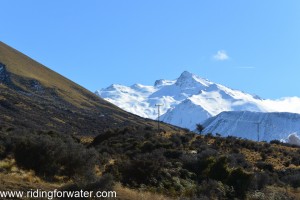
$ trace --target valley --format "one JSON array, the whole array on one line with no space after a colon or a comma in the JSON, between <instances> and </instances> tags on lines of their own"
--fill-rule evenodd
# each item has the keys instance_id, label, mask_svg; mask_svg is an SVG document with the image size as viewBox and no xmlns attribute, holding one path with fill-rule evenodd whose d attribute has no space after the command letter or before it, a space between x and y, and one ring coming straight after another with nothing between
<instances>
[{"instance_id":1,"label":"valley","mask_svg":"<svg viewBox=\"0 0 300 200\"><path fill-rule=\"evenodd\" d=\"M0 191L30 191L39 189L45 191L114 191L117 195L116 199L174 199L266 199L271 196L281 199L300 199L300 172L299 147L276 140L258 142L236 137L230 132L222 138L219 134L198 134L193 131L166 123L169 111L162 109L164 122L160 122L160 129L157 128L157 121L149 119L127 112L90 92L82 87L42 65L3 43L0 43L0 181ZM236 91L226 89L186 72L176 82L161 80L156 82L156 88L135 85L130 88L114 85L104 91L97 93L131 97L133 110L140 110L144 117L155 116L155 104L162 103L169 106L171 117L182 106L189 105L191 117L196 117L195 122L199 119L197 111L202 112L201 118L205 119L220 111L220 115L210 119L213 126L207 125L208 132L219 132L223 127L227 130L222 111L215 101L218 97L227 97L222 102L240 95L254 102L262 101L256 97ZM198 107L192 102L203 101L200 97L191 94L199 94L199 87L201 97L214 96L213 101L208 101L206 106ZM238 122L243 117L230 114L226 117ZM297 124L297 115L285 114ZM170 93L161 102L157 101L166 93ZM245 116L253 117L251 112L241 113ZM132 95L137 87L139 91L139 95ZM136 106L135 101L140 99L141 105ZM131 101L125 101L124 105L129 106ZM179 104L175 109L170 107ZM3 196L0 199L11 199ZM250 106L246 101L244 106ZM241 133L248 134L241 129ZM98 199L93 197L84 199ZM279 115L270 113L267 115Z\"/></svg>"}]
</instances>

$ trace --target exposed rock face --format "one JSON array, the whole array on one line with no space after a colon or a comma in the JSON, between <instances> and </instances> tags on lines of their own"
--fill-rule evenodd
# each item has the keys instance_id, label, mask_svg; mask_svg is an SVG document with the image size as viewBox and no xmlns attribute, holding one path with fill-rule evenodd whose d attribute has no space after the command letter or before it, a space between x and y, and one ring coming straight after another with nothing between
<instances>
[{"instance_id":1,"label":"exposed rock face","mask_svg":"<svg viewBox=\"0 0 300 200\"><path fill-rule=\"evenodd\" d=\"M14 89L22 94L26 94L27 95L30 93L35 92L33 93L39 92L43 92L44 90L44 89L40 82L36 80L32 79L18 77L14 77L16 78L29 90L26 90L26 91L15 84L11 81L11 77L12 75L7 71L6 66L2 63L0 63L0 84L3 84L13 89Z\"/></svg>"},{"instance_id":2,"label":"exposed rock face","mask_svg":"<svg viewBox=\"0 0 300 200\"><path fill-rule=\"evenodd\" d=\"M41 92L43 89L43 88L39 81L35 80L31 80L30 83L31 89L37 92Z\"/></svg>"},{"instance_id":3,"label":"exposed rock face","mask_svg":"<svg viewBox=\"0 0 300 200\"><path fill-rule=\"evenodd\" d=\"M10 82L10 78L8 73L4 64L0 63L0 83L9 84Z\"/></svg>"}]
</instances>

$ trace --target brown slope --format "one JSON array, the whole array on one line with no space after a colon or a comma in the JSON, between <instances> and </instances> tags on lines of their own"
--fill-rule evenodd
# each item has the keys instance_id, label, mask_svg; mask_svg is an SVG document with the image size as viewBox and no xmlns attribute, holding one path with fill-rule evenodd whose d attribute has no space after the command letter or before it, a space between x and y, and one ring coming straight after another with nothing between
<instances>
[{"instance_id":1,"label":"brown slope","mask_svg":"<svg viewBox=\"0 0 300 200\"><path fill-rule=\"evenodd\" d=\"M51 130L68 133L84 135L94 135L102 132L108 128L113 128L125 126L142 125L146 125L155 126L154 121L145 119L126 112L98 97L94 94L84 88L64 77L5 44L0 41L0 128L13 127L19 129ZM171 128L165 125L165 129Z\"/></svg>"}]
</instances>

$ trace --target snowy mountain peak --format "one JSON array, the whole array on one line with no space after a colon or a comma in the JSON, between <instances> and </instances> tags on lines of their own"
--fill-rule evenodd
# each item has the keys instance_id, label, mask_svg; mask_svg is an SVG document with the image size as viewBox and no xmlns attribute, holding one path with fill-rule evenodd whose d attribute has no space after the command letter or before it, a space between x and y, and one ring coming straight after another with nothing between
<instances>
[{"instance_id":1,"label":"snowy mountain peak","mask_svg":"<svg viewBox=\"0 0 300 200\"><path fill-rule=\"evenodd\" d=\"M144 86L140 84L132 84L134 85L130 86L130 88L139 90L144 88Z\"/></svg>"},{"instance_id":2,"label":"snowy mountain peak","mask_svg":"<svg viewBox=\"0 0 300 200\"><path fill-rule=\"evenodd\" d=\"M200 89L204 89L204 88L209 86L211 83L208 81L189 72L188 71L184 71L177 80L176 83L176 85L182 88L193 88L198 87Z\"/></svg>"},{"instance_id":3,"label":"snowy mountain peak","mask_svg":"<svg viewBox=\"0 0 300 200\"><path fill-rule=\"evenodd\" d=\"M173 83L177 81L175 80L176 81L172 80L168 80L161 79L157 80L156 80L154 84L154 87L160 87L168 85L170 85L175 84Z\"/></svg>"},{"instance_id":4,"label":"snowy mountain peak","mask_svg":"<svg viewBox=\"0 0 300 200\"><path fill-rule=\"evenodd\" d=\"M111 85L107 88L105 89L108 90L119 90L120 91L125 89L126 88L128 87L121 85L117 84L113 84Z\"/></svg>"},{"instance_id":5,"label":"snowy mountain peak","mask_svg":"<svg viewBox=\"0 0 300 200\"><path fill-rule=\"evenodd\" d=\"M276 100L262 99L238 90L234 90L220 84L209 81L185 70L178 79L172 80L167 80L161 79L156 81L154 86L147 86L139 84L135 84L130 87L114 84L105 89L97 90L96 94L125 110L144 117L155 119L157 118L157 108L155 104L163 104L160 111L161 115L161 119L165 122L194 130L197 123L202 123L210 117L215 116L222 112L227 111L277 112L289 112L300 113L300 98L296 97L289 98L289 97Z\"/></svg>"},{"instance_id":6,"label":"snowy mountain peak","mask_svg":"<svg viewBox=\"0 0 300 200\"><path fill-rule=\"evenodd\" d=\"M193 78L195 75L187 71L184 71L180 76L178 79L186 79Z\"/></svg>"}]
</instances>

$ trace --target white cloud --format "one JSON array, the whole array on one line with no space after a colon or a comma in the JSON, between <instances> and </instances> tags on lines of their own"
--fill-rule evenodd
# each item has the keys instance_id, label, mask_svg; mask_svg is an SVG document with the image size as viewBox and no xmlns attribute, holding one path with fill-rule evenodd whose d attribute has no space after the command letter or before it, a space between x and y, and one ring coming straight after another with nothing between
<instances>
[{"instance_id":1,"label":"white cloud","mask_svg":"<svg viewBox=\"0 0 300 200\"><path fill-rule=\"evenodd\" d=\"M292 135L291 133L285 141L286 142L290 144L292 144L300 146L300 139L298 135L296 134L298 133L292 133Z\"/></svg>"},{"instance_id":2,"label":"white cloud","mask_svg":"<svg viewBox=\"0 0 300 200\"><path fill-rule=\"evenodd\" d=\"M222 50L219 50L214 56L213 54L213 59L215 60L222 61L230 59L229 58L228 53L227 55L226 51Z\"/></svg>"},{"instance_id":3,"label":"white cloud","mask_svg":"<svg viewBox=\"0 0 300 200\"><path fill-rule=\"evenodd\" d=\"M300 115L300 98L298 97L286 97L282 98L274 100L267 99L263 101L262 102L262 103L267 110L271 112L284 112L299 113Z\"/></svg>"}]
</instances>

